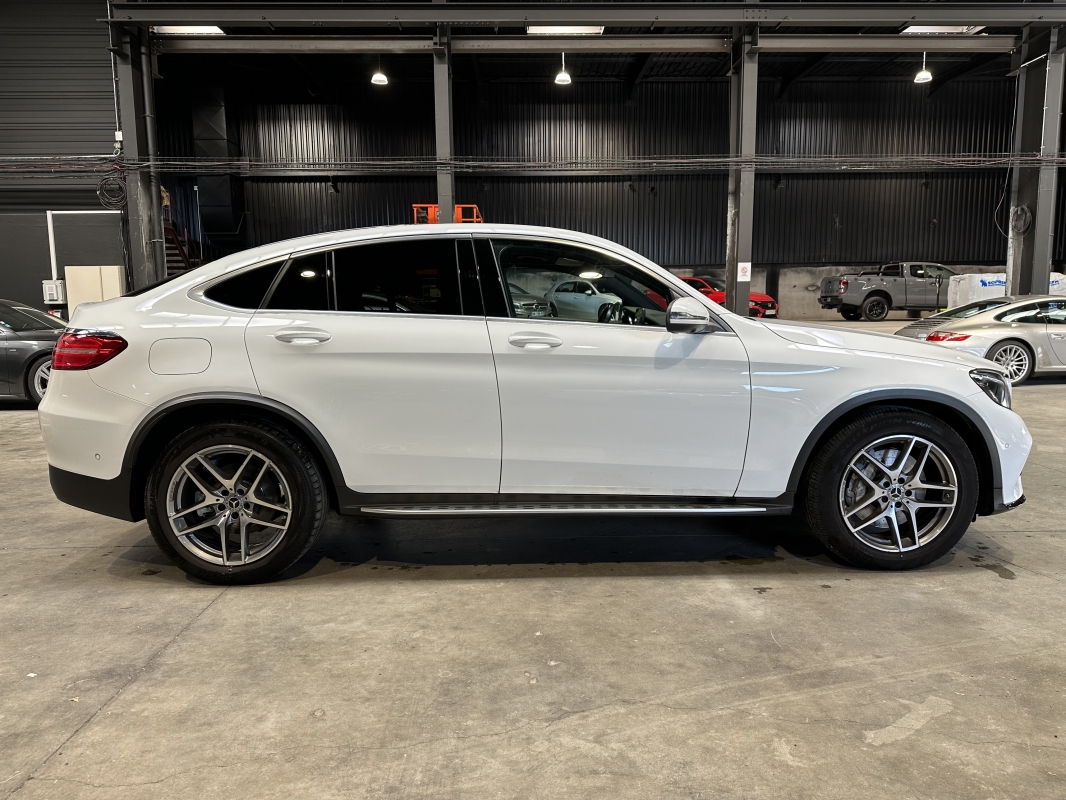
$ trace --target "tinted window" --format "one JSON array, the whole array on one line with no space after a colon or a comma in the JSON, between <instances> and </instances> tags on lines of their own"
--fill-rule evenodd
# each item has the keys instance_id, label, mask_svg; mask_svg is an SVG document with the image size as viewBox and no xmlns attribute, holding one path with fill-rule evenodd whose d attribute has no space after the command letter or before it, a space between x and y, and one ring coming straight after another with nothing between
<instances>
[{"instance_id":1,"label":"tinted window","mask_svg":"<svg viewBox=\"0 0 1066 800\"><path fill-rule=\"evenodd\" d=\"M13 308L5 306L0 306L0 330L6 330L16 332L38 330L45 330L62 329L65 325L62 320L31 308Z\"/></svg>"},{"instance_id":2,"label":"tinted window","mask_svg":"<svg viewBox=\"0 0 1066 800\"><path fill-rule=\"evenodd\" d=\"M889 276L895 276L897 277L901 275L901 268L899 264L890 264L882 266L881 270L881 275L888 277Z\"/></svg>"},{"instance_id":3,"label":"tinted window","mask_svg":"<svg viewBox=\"0 0 1066 800\"><path fill-rule=\"evenodd\" d=\"M925 269L923 265L913 264L909 266L909 272L911 277L922 278L926 277L926 273Z\"/></svg>"},{"instance_id":4,"label":"tinted window","mask_svg":"<svg viewBox=\"0 0 1066 800\"><path fill-rule=\"evenodd\" d=\"M402 313L460 315L462 311L456 255L456 245L453 239L434 238L421 240L395 241L359 245L334 251L338 307L339 311L383 311Z\"/></svg>"},{"instance_id":5,"label":"tinted window","mask_svg":"<svg viewBox=\"0 0 1066 800\"><path fill-rule=\"evenodd\" d=\"M641 269L600 251L570 244L533 240L509 240L493 239L493 247L506 284L524 287L526 293L548 301L550 315L562 319L627 324L662 326L665 322L665 305L673 296L668 286Z\"/></svg>"},{"instance_id":6,"label":"tinted window","mask_svg":"<svg viewBox=\"0 0 1066 800\"><path fill-rule=\"evenodd\" d=\"M331 278L330 252L320 252L291 258L265 306L271 309L316 310L330 310L329 285Z\"/></svg>"},{"instance_id":7,"label":"tinted window","mask_svg":"<svg viewBox=\"0 0 1066 800\"><path fill-rule=\"evenodd\" d=\"M1042 324L1044 322L1037 304L1032 304L1009 310L996 316L997 321L1021 323L1038 323Z\"/></svg>"},{"instance_id":8,"label":"tinted window","mask_svg":"<svg viewBox=\"0 0 1066 800\"><path fill-rule=\"evenodd\" d=\"M936 315L939 319L941 317L959 319L966 318L1002 306L1007 305L1008 301L1004 299L992 299L986 300L976 301Z\"/></svg>"},{"instance_id":9,"label":"tinted window","mask_svg":"<svg viewBox=\"0 0 1066 800\"><path fill-rule=\"evenodd\" d=\"M925 268L926 275L935 278L949 278L957 273L945 267L934 265L927 265Z\"/></svg>"},{"instance_id":10,"label":"tinted window","mask_svg":"<svg viewBox=\"0 0 1066 800\"><path fill-rule=\"evenodd\" d=\"M248 270L242 272L209 288L204 292L204 296L213 301L236 308L254 310L259 308L270 286L284 262L276 262Z\"/></svg>"}]
</instances>

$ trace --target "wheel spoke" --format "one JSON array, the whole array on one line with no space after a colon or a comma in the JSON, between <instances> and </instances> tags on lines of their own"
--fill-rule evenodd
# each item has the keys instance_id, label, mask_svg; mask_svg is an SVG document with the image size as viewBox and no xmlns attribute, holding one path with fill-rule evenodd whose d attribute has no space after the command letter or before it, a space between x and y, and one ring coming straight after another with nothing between
<instances>
[{"instance_id":1,"label":"wheel spoke","mask_svg":"<svg viewBox=\"0 0 1066 800\"><path fill-rule=\"evenodd\" d=\"M903 547L898 523L896 519L894 506L890 506L888 515L886 515L893 531L897 547L899 552L903 552Z\"/></svg>"},{"instance_id":2,"label":"wheel spoke","mask_svg":"<svg viewBox=\"0 0 1066 800\"><path fill-rule=\"evenodd\" d=\"M209 462L197 453L196 459L224 488L228 489L232 488L228 481L221 476Z\"/></svg>"},{"instance_id":3,"label":"wheel spoke","mask_svg":"<svg viewBox=\"0 0 1066 800\"><path fill-rule=\"evenodd\" d=\"M953 502L935 502L915 501L910 503L910 505L916 508L953 508L956 504Z\"/></svg>"},{"instance_id":4,"label":"wheel spoke","mask_svg":"<svg viewBox=\"0 0 1066 800\"><path fill-rule=\"evenodd\" d=\"M227 544L227 530L229 519L229 514L223 514L218 524L220 539L220 547L222 555L222 562L224 565L229 563L229 558Z\"/></svg>"},{"instance_id":5,"label":"wheel spoke","mask_svg":"<svg viewBox=\"0 0 1066 800\"><path fill-rule=\"evenodd\" d=\"M289 508L277 505L255 498L251 498L250 501L254 506L262 506L269 509L284 513L289 513L290 509Z\"/></svg>"},{"instance_id":6,"label":"wheel spoke","mask_svg":"<svg viewBox=\"0 0 1066 800\"><path fill-rule=\"evenodd\" d=\"M919 530L916 513L916 507L912 504L905 504L912 527L912 534L915 547L919 546L920 542L919 537Z\"/></svg>"},{"instance_id":7,"label":"wheel spoke","mask_svg":"<svg viewBox=\"0 0 1066 800\"><path fill-rule=\"evenodd\" d=\"M239 484L241 475L251 459L255 455L253 451L249 451L249 452L240 466L234 474L229 488L233 489Z\"/></svg>"},{"instance_id":8,"label":"wheel spoke","mask_svg":"<svg viewBox=\"0 0 1066 800\"><path fill-rule=\"evenodd\" d=\"M855 468L854 463L848 467L852 470L873 489L877 492L881 492L884 489L874 481L861 470L856 467Z\"/></svg>"},{"instance_id":9,"label":"wheel spoke","mask_svg":"<svg viewBox=\"0 0 1066 800\"><path fill-rule=\"evenodd\" d=\"M241 564L246 564L248 552L247 529L248 519L246 514L242 513L239 516L240 544L240 552Z\"/></svg>"},{"instance_id":10,"label":"wheel spoke","mask_svg":"<svg viewBox=\"0 0 1066 800\"><path fill-rule=\"evenodd\" d=\"M206 497L217 497L214 492L206 488L203 484L186 465L183 469L185 473L196 485L205 496Z\"/></svg>"},{"instance_id":11,"label":"wheel spoke","mask_svg":"<svg viewBox=\"0 0 1066 800\"><path fill-rule=\"evenodd\" d=\"M908 488L929 490L948 491L955 491L957 487L947 484L929 484L917 481L907 484Z\"/></svg>"},{"instance_id":12,"label":"wheel spoke","mask_svg":"<svg viewBox=\"0 0 1066 800\"><path fill-rule=\"evenodd\" d=\"M248 516L248 521L251 523L277 529L284 530L287 528L287 520L285 525L256 518L252 516Z\"/></svg>"},{"instance_id":13,"label":"wheel spoke","mask_svg":"<svg viewBox=\"0 0 1066 800\"><path fill-rule=\"evenodd\" d=\"M870 453L869 448L862 451L861 454L877 468L883 472L885 476L891 479L894 478L892 470L879 459L874 456Z\"/></svg>"},{"instance_id":14,"label":"wheel spoke","mask_svg":"<svg viewBox=\"0 0 1066 800\"><path fill-rule=\"evenodd\" d=\"M850 517L861 511L880 499L880 495L871 495L871 497L858 505L845 510L845 516Z\"/></svg>"},{"instance_id":15,"label":"wheel spoke","mask_svg":"<svg viewBox=\"0 0 1066 800\"><path fill-rule=\"evenodd\" d=\"M185 536L195 531L214 526L218 526L220 521L226 519L226 513L223 512L204 522L176 533L180 536Z\"/></svg>"},{"instance_id":16,"label":"wheel spoke","mask_svg":"<svg viewBox=\"0 0 1066 800\"><path fill-rule=\"evenodd\" d=\"M178 511L168 515L170 520L185 516L195 511L214 505L218 502L217 498L211 498L192 507Z\"/></svg>"},{"instance_id":17,"label":"wheel spoke","mask_svg":"<svg viewBox=\"0 0 1066 800\"><path fill-rule=\"evenodd\" d=\"M891 476L893 480L896 480L902 472L917 440L918 439L912 437L906 451L897 463L898 467Z\"/></svg>"},{"instance_id":18,"label":"wheel spoke","mask_svg":"<svg viewBox=\"0 0 1066 800\"><path fill-rule=\"evenodd\" d=\"M845 522L852 531L853 533L857 533L886 517L891 509L891 506L889 509L870 517L857 526L853 526L847 518L845 518Z\"/></svg>"}]
</instances>

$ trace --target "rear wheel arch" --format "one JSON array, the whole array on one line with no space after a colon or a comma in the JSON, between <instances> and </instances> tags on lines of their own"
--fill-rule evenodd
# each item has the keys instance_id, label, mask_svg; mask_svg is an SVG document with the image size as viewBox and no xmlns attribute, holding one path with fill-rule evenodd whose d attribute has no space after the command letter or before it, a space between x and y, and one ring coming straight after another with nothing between
<instances>
[{"instance_id":1,"label":"rear wheel arch","mask_svg":"<svg viewBox=\"0 0 1066 800\"><path fill-rule=\"evenodd\" d=\"M875 408L906 408L931 414L940 418L951 426L967 444L978 468L979 492L977 512L980 516L994 513L997 490L1002 488L1002 479L998 462L991 456L996 443L986 425L962 404L948 397L920 392L907 393L886 393L875 398L861 398L841 405L828 414L811 433L801 449L789 479L787 492L801 494L812 461L821 448L842 427L854 419Z\"/></svg>"},{"instance_id":2,"label":"rear wheel arch","mask_svg":"<svg viewBox=\"0 0 1066 800\"><path fill-rule=\"evenodd\" d=\"M337 508L336 485L343 485L343 476L337 459L325 438L310 421L289 407L260 397L235 395L211 395L182 399L163 406L143 422L132 438L125 457L124 468L130 475L130 509L135 519L144 519L144 494L153 464L168 448L174 439L193 426L216 420L248 419L273 425L300 441L315 458L321 471L330 476L327 486L330 507Z\"/></svg>"}]
</instances>

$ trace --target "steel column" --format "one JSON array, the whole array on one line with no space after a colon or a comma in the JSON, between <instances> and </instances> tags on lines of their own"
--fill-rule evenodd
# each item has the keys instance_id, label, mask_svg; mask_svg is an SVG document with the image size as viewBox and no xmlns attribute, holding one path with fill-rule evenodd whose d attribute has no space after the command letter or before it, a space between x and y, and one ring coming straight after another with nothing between
<instances>
[{"instance_id":1,"label":"steel column","mask_svg":"<svg viewBox=\"0 0 1066 800\"><path fill-rule=\"evenodd\" d=\"M726 263L726 308L740 314L747 313L752 264L752 243L755 173L751 166L730 170L727 206ZM758 29L753 32L737 32L730 81L730 154L751 157L755 156L755 142L758 72Z\"/></svg>"},{"instance_id":2,"label":"steel column","mask_svg":"<svg viewBox=\"0 0 1066 800\"><path fill-rule=\"evenodd\" d=\"M436 154L438 161L450 161L453 156L453 143L451 65L448 29L440 28L434 41L433 66ZM437 169L437 188L438 220L442 223L454 222L454 175L451 166L447 165Z\"/></svg>"},{"instance_id":3,"label":"steel column","mask_svg":"<svg viewBox=\"0 0 1066 800\"><path fill-rule=\"evenodd\" d=\"M128 159L137 161L145 157L147 150L144 123L143 92L141 82L139 43L135 35L125 33L117 39L124 54L116 62L119 112L122 135L123 154ZM150 243L152 237L150 200L151 194L147 175L136 170L126 174L126 207L130 269L134 288L144 287L155 280L154 253Z\"/></svg>"},{"instance_id":4,"label":"steel column","mask_svg":"<svg viewBox=\"0 0 1066 800\"><path fill-rule=\"evenodd\" d=\"M161 198L159 172L156 162L158 151L154 99L154 82L149 37L146 33L142 38L140 51L141 63L141 79L142 83L146 154L150 164L149 177L149 202L148 207L150 212L151 250L153 254L153 261L151 274L153 282L164 279L166 271Z\"/></svg>"},{"instance_id":5,"label":"steel column","mask_svg":"<svg viewBox=\"0 0 1066 800\"><path fill-rule=\"evenodd\" d=\"M1037 166L1016 167L1012 173L1007 273L1010 294L1045 294L1049 291L1051 262L1053 256L1058 168L1051 163ZM1059 149L1064 77L1063 53L1058 52L1058 29L1030 29L1019 53L1018 102L1014 148L1015 153L1057 157Z\"/></svg>"}]
</instances>

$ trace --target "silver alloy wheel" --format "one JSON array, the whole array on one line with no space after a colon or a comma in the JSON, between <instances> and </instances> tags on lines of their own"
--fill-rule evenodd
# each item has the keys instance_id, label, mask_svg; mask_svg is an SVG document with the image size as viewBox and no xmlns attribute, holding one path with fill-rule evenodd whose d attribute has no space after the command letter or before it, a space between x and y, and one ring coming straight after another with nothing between
<instances>
[{"instance_id":1,"label":"silver alloy wheel","mask_svg":"<svg viewBox=\"0 0 1066 800\"><path fill-rule=\"evenodd\" d=\"M35 392L38 397L43 398L47 390L50 377L52 362L51 357L41 361L34 371L32 378L33 387Z\"/></svg>"},{"instance_id":2,"label":"silver alloy wheel","mask_svg":"<svg viewBox=\"0 0 1066 800\"><path fill-rule=\"evenodd\" d=\"M1025 377L1029 371L1031 358L1029 352L1023 345L1012 343L1007 343L994 354L993 361L1006 369L1008 378L1012 384Z\"/></svg>"},{"instance_id":3,"label":"silver alloy wheel","mask_svg":"<svg viewBox=\"0 0 1066 800\"><path fill-rule=\"evenodd\" d=\"M958 480L954 465L941 448L924 438L903 434L878 439L861 449L845 470L840 489L840 509L846 526L861 543L880 551L898 553L911 551L929 543L944 530L953 518L958 498Z\"/></svg>"},{"instance_id":4,"label":"silver alloy wheel","mask_svg":"<svg viewBox=\"0 0 1066 800\"><path fill-rule=\"evenodd\" d=\"M244 565L263 559L280 544L291 524L292 497L286 481L277 466L261 453L244 446L228 444L212 446L199 451L186 460L174 474L167 492L167 514L172 530L179 542L197 558L219 565Z\"/></svg>"}]
</instances>

